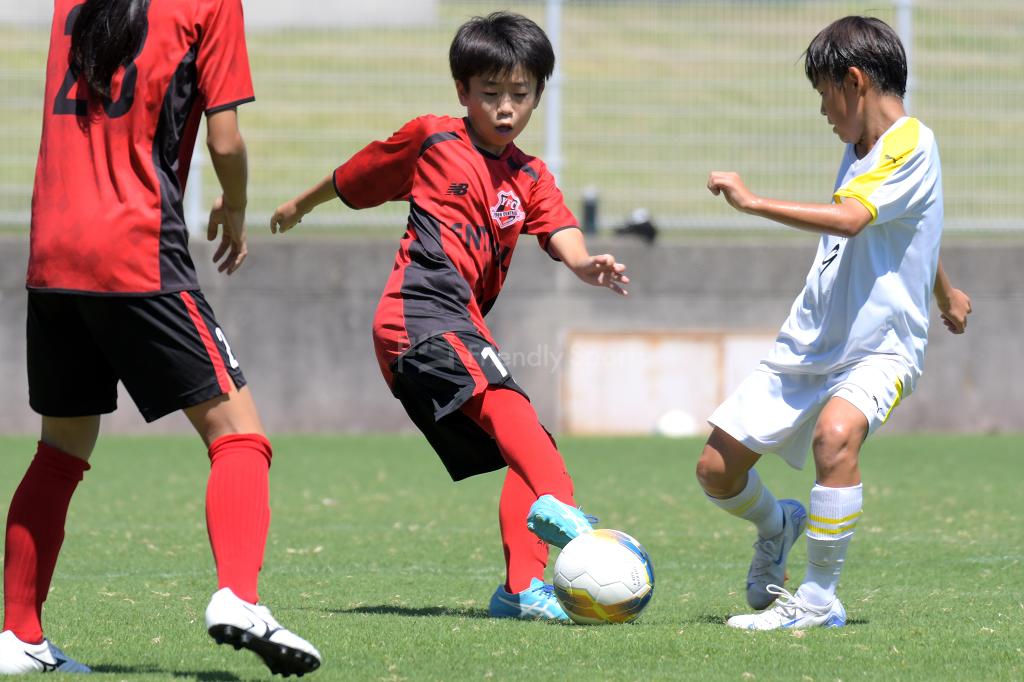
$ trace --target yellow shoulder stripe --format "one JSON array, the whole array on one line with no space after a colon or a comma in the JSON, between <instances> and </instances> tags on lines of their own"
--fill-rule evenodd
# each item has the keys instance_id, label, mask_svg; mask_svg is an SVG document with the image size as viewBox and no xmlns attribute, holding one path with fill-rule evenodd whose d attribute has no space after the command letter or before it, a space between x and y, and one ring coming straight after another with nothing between
<instances>
[{"instance_id":1,"label":"yellow shoulder stripe","mask_svg":"<svg viewBox=\"0 0 1024 682\"><path fill-rule=\"evenodd\" d=\"M878 218L877 207L868 199L911 155L918 145L920 136L920 122L914 118L908 118L900 127L888 133L882 140L882 149L877 163L869 170L853 179L834 193L833 200L837 202L843 197L855 199L865 206L872 215L872 221Z\"/></svg>"}]
</instances>

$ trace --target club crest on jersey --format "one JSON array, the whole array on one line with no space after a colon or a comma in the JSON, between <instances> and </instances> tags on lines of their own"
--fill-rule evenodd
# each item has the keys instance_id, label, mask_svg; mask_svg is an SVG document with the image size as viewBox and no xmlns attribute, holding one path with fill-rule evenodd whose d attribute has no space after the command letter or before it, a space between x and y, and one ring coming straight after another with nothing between
<instances>
[{"instance_id":1,"label":"club crest on jersey","mask_svg":"<svg viewBox=\"0 0 1024 682\"><path fill-rule=\"evenodd\" d=\"M513 193L509 191L502 191L498 193L497 204L491 208L491 214L500 229L505 229L525 219L525 213L521 207L521 200Z\"/></svg>"}]
</instances>

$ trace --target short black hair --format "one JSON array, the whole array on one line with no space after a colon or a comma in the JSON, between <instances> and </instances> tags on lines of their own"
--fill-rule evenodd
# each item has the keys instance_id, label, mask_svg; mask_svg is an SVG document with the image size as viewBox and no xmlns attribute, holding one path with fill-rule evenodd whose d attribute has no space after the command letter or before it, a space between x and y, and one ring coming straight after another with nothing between
<instances>
[{"instance_id":1,"label":"short black hair","mask_svg":"<svg viewBox=\"0 0 1024 682\"><path fill-rule=\"evenodd\" d=\"M483 17L473 17L459 28L450 46L449 61L453 78L467 86L472 76L504 75L521 66L536 79L538 91L542 89L545 82L553 73L555 61L554 51L546 34L536 23L524 16L508 12L495 12Z\"/></svg>"},{"instance_id":2,"label":"short black hair","mask_svg":"<svg viewBox=\"0 0 1024 682\"><path fill-rule=\"evenodd\" d=\"M883 21L874 17L849 16L835 21L818 33L805 51L805 73L813 86L828 77L833 83L841 83L851 67L857 67L866 73L877 90L883 94L890 94L902 98L906 92L907 72L907 60L903 45L895 31Z\"/></svg>"}]
</instances>

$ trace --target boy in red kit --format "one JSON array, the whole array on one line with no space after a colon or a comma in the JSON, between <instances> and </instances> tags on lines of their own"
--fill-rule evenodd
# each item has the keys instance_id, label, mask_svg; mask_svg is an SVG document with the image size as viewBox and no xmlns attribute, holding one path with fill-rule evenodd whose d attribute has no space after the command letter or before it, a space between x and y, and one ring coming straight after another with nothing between
<instances>
[{"instance_id":1,"label":"boy in red kit","mask_svg":"<svg viewBox=\"0 0 1024 682\"><path fill-rule=\"evenodd\" d=\"M210 213L208 237L212 241L223 226L222 240L213 257L221 272L233 273L245 260L246 150L237 123L236 107L253 99L240 0L56 0L47 69L42 135L33 196L28 289L27 351L30 406L42 416L39 447L11 502L7 519L4 564L4 623L0 638L0 674L91 671L45 639L40 618L60 550L72 495L88 469L102 415L116 410L117 383L122 381L147 422L182 409L207 446L211 465L206 498L206 518L220 585L204 613L207 631L218 642L249 649L260 655L273 673L302 675L320 666L320 654L310 643L283 628L258 601L257 586L269 523L268 476L272 451L240 367L198 285L183 218L182 193L200 117L206 113L210 157L224 191Z\"/></svg>"},{"instance_id":2,"label":"boy in red kit","mask_svg":"<svg viewBox=\"0 0 1024 682\"><path fill-rule=\"evenodd\" d=\"M508 466L498 511L508 577L490 599L491 616L568 620L543 577L549 544L562 547L576 535L592 530L591 522L574 504L572 483L559 453L525 394L503 364L484 318L500 291L520 234L534 235L544 249L586 282L625 295L625 267L609 255L589 256L576 221L543 161L522 152L513 142L527 125L554 67L554 54L545 33L533 22L520 15L500 12L470 20L459 29L450 47L450 64L460 104L466 107L467 117L422 116L409 122L387 140L370 144L314 187L279 207L271 220L271 231L287 231L318 204L337 197L355 210L397 200L410 202L408 225L373 322L373 336L378 361L387 384L440 457L454 481Z\"/></svg>"}]
</instances>

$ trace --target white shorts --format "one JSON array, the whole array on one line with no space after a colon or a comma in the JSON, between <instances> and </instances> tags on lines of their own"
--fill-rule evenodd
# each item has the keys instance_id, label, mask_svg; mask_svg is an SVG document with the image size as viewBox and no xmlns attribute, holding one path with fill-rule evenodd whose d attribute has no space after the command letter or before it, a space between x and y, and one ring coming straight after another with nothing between
<instances>
[{"instance_id":1,"label":"white shorts","mask_svg":"<svg viewBox=\"0 0 1024 682\"><path fill-rule=\"evenodd\" d=\"M911 384L909 371L902 362L889 356L876 356L867 358L837 373L826 375L778 372L761 363L714 412L707 420L759 454L776 453L795 469L804 468L820 412L832 397L840 397L857 407L867 417L869 434L885 423L899 402L908 395Z\"/></svg>"}]
</instances>

